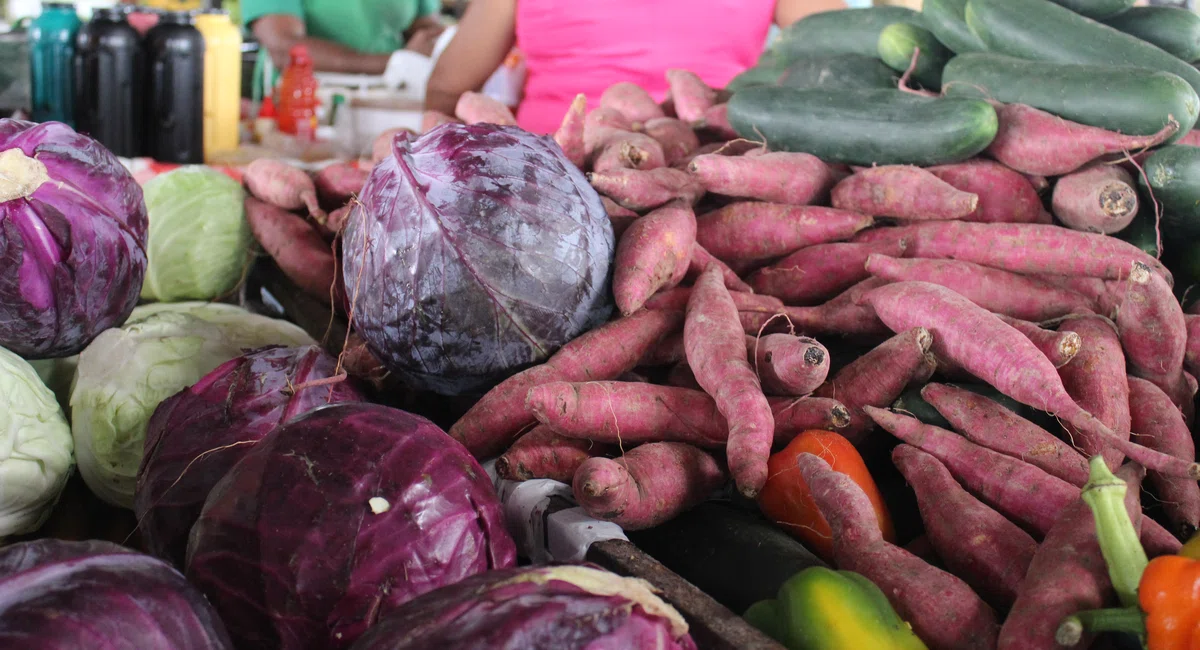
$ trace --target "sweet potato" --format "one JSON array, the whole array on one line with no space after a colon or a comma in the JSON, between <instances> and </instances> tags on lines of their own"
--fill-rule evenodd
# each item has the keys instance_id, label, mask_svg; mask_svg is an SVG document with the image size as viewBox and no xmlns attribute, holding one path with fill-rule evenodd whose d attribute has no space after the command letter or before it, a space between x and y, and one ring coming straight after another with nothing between
<instances>
[{"instance_id":1,"label":"sweet potato","mask_svg":"<svg viewBox=\"0 0 1200 650\"><path fill-rule=\"evenodd\" d=\"M943 416L955 430L977 445L1024 461L1058 478L1080 487L1088 481L1088 459L1074 448L1045 430L991 399L970 391L943 384L930 383L921 390L921 396Z\"/></svg>"},{"instance_id":2,"label":"sweet potato","mask_svg":"<svg viewBox=\"0 0 1200 650\"><path fill-rule=\"evenodd\" d=\"M725 482L725 473L719 463L707 452L683 443L660 442L643 445L614 460L603 458L589 458L578 468L573 481L573 493L577 502L590 516L615 522L626 530L637 530L654 527L704 501Z\"/></svg>"},{"instance_id":3,"label":"sweet potato","mask_svg":"<svg viewBox=\"0 0 1200 650\"><path fill-rule=\"evenodd\" d=\"M634 222L620 240L615 251L613 278L613 290L616 304L620 312L627 316L640 309L651 296L661 289L673 287L682 281L689 267L695 242L696 220L691 208L685 201L675 201L657 209Z\"/></svg>"},{"instance_id":4,"label":"sweet potato","mask_svg":"<svg viewBox=\"0 0 1200 650\"><path fill-rule=\"evenodd\" d=\"M974 222L1049 223L1037 189L1027 177L996 162L983 159L974 159L967 162L930 167L928 171L954 188L978 196L978 204L975 210L960 219Z\"/></svg>"},{"instance_id":5,"label":"sweet potato","mask_svg":"<svg viewBox=\"0 0 1200 650\"><path fill-rule=\"evenodd\" d=\"M1016 598L1018 590L1038 545L1030 535L964 490L937 458L910 445L902 444L893 450L891 458L915 493L927 536L938 555L948 569L961 578L997 610L1006 611Z\"/></svg>"},{"instance_id":6,"label":"sweet potato","mask_svg":"<svg viewBox=\"0 0 1200 650\"><path fill-rule=\"evenodd\" d=\"M721 153L722 148L729 143L719 142L711 142L707 144L703 144L697 149L687 156L674 163L672 167L686 172L692 160L701 155L716 154L727 155Z\"/></svg>"},{"instance_id":7,"label":"sweet potato","mask_svg":"<svg viewBox=\"0 0 1200 650\"><path fill-rule=\"evenodd\" d=\"M771 407L775 423L775 434L774 445L778 447L787 444L797 435L807 430L816 429L840 432L851 423L850 411L842 404L836 400L818 397L791 398L787 397L769 397L768 401Z\"/></svg>"},{"instance_id":8,"label":"sweet potato","mask_svg":"<svg viewBox=\"0 0 1200 650\"><path fill-rule=\"evenodd\" d=\"M668 69L665 74L676 113L679 119L689 124L698 122L704 118L706 112L715 104L717 97L717 92L708 86L699 76L692 72L680 69Z\"/></svg>"},{"instance_id":9,"label":"sweet potato","mask_svg":"<svg viewBox=\"0 0 1200 650\"><path fill-rule=\"evenodd\" d=\"M738 276L728 265L714 257L704 247L697 243L694 247L688 274L685 279L689 278L693 279L705 270L711 264L716 265L720 270L726 287L731 291L753 293L754 289L749 285L741 280Z\"/></svg>"},{"instance_id":10,"label":"sweet potato","mask_svg":"<svg viewBox=\"0 0 1200 650\"><path fill-rule=\"evenodd\" d=\"M538 421L558 434L566 437L627 446L664 441L685 442L700 447L723 448L728 438L728 426L712 398L704 392L669 386L623 382L586 382L582 383L552 382L538 385L529 391L525 405Z\"/></svg>"},{"instance_id":11,"label":"sweet potato","mask_svg":"<svg viewBox=\"0 0 1200 650\"><path fill-rule=\"evenodd\" d=\"M1115 319L1121 342L1133 374L1149 380L1164 390L1180 409L1191 403L1193 396L1183 376L1183 365L1187 344L1187 323L1181 307L1164 277L1142 264L1135 263L1126 281L1109 283L1109 301L1116 313Z\"/></svg>"},{"instance_id":12,"label":"sweet potato","mask_svg":"<svg viewBox=\"0 0 1200 650\"><path fill-rule=\"evenodd\" d=\"M816 206L795 206L758 202L738 202L698 217L697 241L716 257L728 262L732 260L766 260L788 254L807 246L848 239L861 230L873 224L873 218L859 213Z\"/></svg>"},{"instance_id":13,"label":"sweet potato","mask_svg":"<svg viewBox=\"0 0 1200 650\"><path fill-rule=\"evenodd\" d=\"M658 168L649 170L619 169L604 173L591 172L587 174L588 181L599 192L610 197L620 205L629 209L639 211L655 208L675 199L683 199L695 204L704 193L702 186L687 173L673 168Z\"/></svg>"},{"instance_id":14,"label":"sweet potato","mask_svg":"<svg viewBox=\"0 0 1200 650\"><path fill-rule=\"evenodd\" d=\"M874 253L884 255L903 255L905 243L901 240L866 243L840 243L820 244L801 249L768 267L758 270L746 279L755 292L776 297L790 305L809 305L835 296L871 276L865 266L868 257Z\"/></svg>"},{"instance_id":15,"label":"sweet potato","mask_svg":"<svg viewBox=\"0 0 1200 650\"><path fill-rule=\"evenodd\" d=\"M403 135L406 137L415 134L411 129L400 127L385 130L374 139L372 146L372 166L376 165L385 159L393 156L395 137ZM457 119L452 119L448 122L459 123Z\"/></svg>"},{"instance_id":16,"label":"sweet potato","mask_svg":"<svg viewBox=\"0 0 1200 650\"><path fill-rule=\"evenodd\" d=\"M1121 349L1115 326L1107 318L1092 315L1067 319L1060 326L1060 331L1077 333L1082 339L1081 350L1074 361L1057 371L1069 395L1081 406L1110 428L1117 435L1128 440L1131 423L1129 405L1129 388L1126 376L1126 361ZM1066 424L1066 429L1073 444L1089 457L1102 453L1110 469L1116 470L1124 459L1123 453L1089 431Z\"/></svg>"},{"instance_id":17,"label":"sweet potato","mask_svg":"<svg viewBox=\"0 0 1200 650\"><path fill-rule=\"evenodd\" d=\"M996 314L1001 320L1026 336L1046 357L1056 368L1060 368L1071 362L1079 352L1083 344L1081 336L1069 330L1057 331L1046 329L1034 323L1002 314Z\"/></svg>"},{"instance_id":18,"label":"sweet potato","mask_svg":"<svg viewBox=\"0 0 1200 650\"><path fill-rule=\"evenodd\" d=\"M868 406L865 411L877 424L903 441L937 457L967 490L1015 522L1020 524L1037 536L1044 536L1061 516L1062 512L1080 493L1079 488L1051 475L1028 463L977 445L958 435L935 426L925 424L914 418ZM1141 540L1148 554L1155 555L1176 552L1180 547L1179 540L1143 514Z\"/></svg>"},{"instance_id":19,"label":"sweet potato","mask_svg":"<svg viewBox=\"0 0 1200 650\"><path fill-rule=\"evenodd\" d=\"M328 305L331 301L331 289L335 283L336 261L332 250L313 226L302 218L277 206L261 201L248 195L244 201L247 222L254 237L280 268L301 290Z\"/></svg>"},{"instance_id":20,"label":"sweet potato","mask_svg":"<svg viewBox=\"0 0 1200 650\"><path fill-rule=\"evenodd\" d=\"M326 219L324 226L331 233L338 233L343 230L349 218L354 205L345 205L330 212Z\"/></svg>"},{"instance_id":21,"label":"sweet potato","mask_svg":"<svg viewBox=\"0 0 1200 650\"><path fill-rule=\"evenodd\" d=\"M313 180L318 196L323 207L331 210L343 206L361 191L371 172L364 170L351 163L339 162L325 166L313 176Z\"/></svg>"},{"instance_id":22,"label":"sweet potato","mask_svg":"<svg viewBox=\"0 0 1200 650\"><path fill-rule=\"evenodd\" d=\"M673 365L664 381L669 386L689 389L697 391L703 391L703 389L696 380L694 374L691 370L686 361L682 361Z\"/></svg>"},{"instance_id":23,"label":"sweet potato","mask_svg":"<svg viewBox=\"0 0 1200 650\"><path fill-rule=\"evenodd\" d=\"M814 339L783 334L770 334L759 338L747 337L748 352L765 392L776 395L801 396L811 393L824 383L829 370L829 355L824 346Z\"/></svg>"},{"instance_id":24,"label":"sweet potato","mask_svg":"<svg viewBox=\"0 0 1200 650\"><path fill-rule=\"evenodd\" d=\"M683 311L686 307L694 289L689 287L677 287L660 292L646 301L645 305L646 309ZM737 311L760 311L772 313L782 311L783 305L781 301L773 297L735 291L728 291Z\"/></svg>"},{"instance_id":25,"label":"sweet potato","mask_svg":"<svg viewBox=\"0 0 1200 650\"><path fill-rule=\"evenodd\" d=\"M679 332L666 337L656 345L651 347L639 362L637 367L659 367L671 365L681 362L686 362L686 353L684 348L682 332Z\"/></svg>"},{"instance_id":26,"label":"sweet potato","mask_svg":"<svg viewBox=\"0 0 1200 650\"><path fill-rule=\"evenodd\" d=\"M1111 580L1098 540L1094 515L1082 498L1075 498L1064 510L1061 520L1055 524L1035 553L1017 599L1000 632L998 648L1002 650L1060 650L1055 635L1062 619L1079 611L1100 608L1113 598ZM1125 500L1126 508L1136 530L1141 519L1140 492L1141 470L1124 470L1119 475L1128 485Z\"/></svg>"},{"instance_id":27,"label":"sweet potato","mask_svg":"<svg viewBox=\"0 0 1200 650\"><path fill-rule=\"evenodd\" d=\"M585 169L595 157L597 150L607 143L614 135L634 132L633 123L622 114L611 108L601 106L586 114L584 121L583 142L584 147Z\"/></svg>"},{"instance_id":28,"label":"sweet potato","mask_svg":"<svg viewBox=\"0 0 1200 650\"><path fill-rule=\"evenodd\" d=\"M478 458L486 459L494 456L506 447L518 433L536 422L525 408L525 399L530 389L538 384L553 381L599 381L612 379L632 369L651 347L662 338L678 330L683 321L683 313L676 311L654 311L644 310L628 317L613 321L584 334L564 346L544 364L529 368L503 381L487 393L452 426L448 432Z\"/></svg>"},{"instance_id":29,"label":"sweet potato","mask_svg":"<svg viewBox=\"0 0 1200 650\"><path fill-rule=\"evenodd\" d=\"M384 382L389 372L370 350L365 341L356 333L352 332L348 338L339 357L339 361L347 374L373 386L377 390L381 390Z\"/></svg>"},{"instance_id":30,"label":"sweet potato","mask_svg":"<svg viewBox=\"0 0 1200 650\"><path fill-rule=\"evenodd\" d=\"M732 126L728 117L728 105L724 103L713 106L706 110L702 119L697 122L694 126L698 128L706 130L725 140L739 139L740 135Z\"/></svg>"},{"instance_id":31,"label":"sweet potato","mask_svg":"<svg viewBox=\"0 0 1200 650\"><path fill-rule=\"evenodd\" d=\"M937 284L952 290L987 310L1030 321L1044 321L1072 313L1089 313L1093 304L1083 296L1054 286L1032 277L962 261L934 259L899 259L881 254L872 254L866 261L865 270L871 275L893 282L917 280ZM878 246L888 242L879 242L874 244L849 244L855 246Z\"/></svg>"},{"instance_id":32,"label":"sweet potato","mask_svg":"<svg viewBox=\"0 0 1200 650\"><path fill-rule=\"evenodd\" d=\"M939 356L949 359L1018 402L1055 414L1064 421L1101 438L1147 468L1182 477L1189 476L1200 478L1200 465L1171 457L1125 440L1077 404L1066 391L1053 365L1030 340L994 315L948 289L925 282L900 282L877 288L866 295L863 300L872 306L881 320L894 331L901 332L923 323L933 334L933 349Z\"/></svg>"},{"instance_id":33,"label":"sweet potato","mask_svg":"<svg viewBox=\"0 0 1200 650\"><path fill-rule=\"evenodd\" d=\"M510 109L498 100L479 92L469 91L463 93L458 100L455 109L455 116L467 124L487 123L503 126L516 126L517 122Z\"/></svg>"},{"instance_id":34,"label":"sweet potato","mask_svg":"<svg viewBox=\"0 0 1200 650\"><path fill-rule=\"evenodd\" d=\"M986 150L990 157L1021 173L1045 176L1060 176L1076 170L1103 155L1152 147L1164 142L1178 131L1179 125L1172 121L1156 134L1144 136L1130 136L1072 122L1038 109L1023 104L1005 104L997 107L999 122L997 135Z\"/></svg>"},{"instance_id":35,"label":"sweet potato","mask_svg":"<svg viewBox=\"0 0 1200 650\"><path fill-rule=\"evenodd\" d=\"M890 544L883 539L872 504L866 494L849 476L833 471L825 461L812 454L802 454L798 461L801 475L808 486L822 515L832 530L835 563L839 569L859 573L879 586L903 620L907 621L931 650L965 650L994 648L997 625L995 614L963 581L948 572L933 567L900 547Z\"/></svg>"},{"instance_id":36,"label":"sweet potato","mask_svg":"<svg viewBox=\"0 0 1200 650\"><path fill-rule=\"evenodd\" d=\"M508 480L521 481L537 479L549 479L570 484L579 466L589 458L605 456L612 451L611 447L586 440L576 439L560 436L545 426L537 426L519 437L496 461L496 470L500 477Z\"/></svg>"},{"instance_id":37,"label":"sweet potato","mask_svg":"<svg viewBox=\"0 0 1200 650\"><path fill-rule=\"evenodd\" d=\"M666 116L662 109L645 90L635 84L628 82L619 82L611 86L603 92L600 98L600 106L611 108L619 112L633 124L634 128L640 128L640 125L652 119Z\"/></svg>"},{"instance_id":38,"label":"sweet potato","mask_svg":"<svg viewBox=\"0 0 1200 650\"><path fill-rule=\"evenodd\" d=\"M853 241L861 242L906 239L906 257L921 258L955 259L1029 275L1046 275L1080 276L1113 280L1128 277L1133 262L1140 261L1170 279L1169 273L1161 263L1138 248L1114 237L1065 229L1054 225L997 223L992 224L953 221L934 223L923 223L893 228L880 228L858 234Z\"/></svg>"},{"instance_id":39,"label":"sweet potato","mask_svg":"<svg viewBox=\"0 0 1200 650\"><path fill-rule=\"evenodd\" d=\"M279 160L264 158L260 158L250 163L245 169L243 180L250 193L259 200L267 204L289 211L305 209L312 215L321 217L325 216L319 205L318 198L313 180L305 172Z\"/></svg>"},{"instance_id":40,"label":"sweet potato","mask_svg":"<svg viewBox=\"0 0 1200 650\"><path fill-rule=\"evenodd\" d=\"M717 268L711 266L697 281L690 295L684 327L684 337L687 360L699 384L713 397L720 412L725 416L730 428L727 451L730 472L739 490L748 497L753 497L765 482L774 426L772 414L758 379L746 358L745 344L735 306Z\"/></svg>"},{"instance_id":41,"label":"sweet potato","mask_svg":"<svg viewBox=\"0 0 1200 650\"><path fill-rule=\"evenodd\" d=\"M810 335L823 334L834 334L842 336L872 336L885 335L890 331L878 318L870 306L857 303L859 298L875 288L888 284L885 280L872 277L858 283L824 304L813 307L787 307L784 312L796 330Z\"/></svg>"},{"instance_id":42,"label":"sweet potato","mask_svg":"<svg viewBox=\"0 0 1200 650\"><path fill-rule=\"evenodd\" d=\"M1058 518L1062 508L1079 494L1079 488L1048 474L1028 463L977 445L958 435L935 426L922 424L919 420L870 406L864 409L868 417L897 438L938 458L968 490L1005 515L1040 535L1044 535Z\"/></svg>"},{"instance_id":43,"label":"sweet potato","mask_svg":"<svg viewBox=\"0 0 1200 650\"><path fill-rule=\"evenodd\" d=\"M961 191L928 171L912 165L885 165L862 170L840 182L832 189L831 197L833 208L855 211L877 217L889 217L908 220L944 220L959 219L973 213L979 205L979 196Z\"/></svg>"},{"instance_id":44,"label":"sweet potato","mask_svg":"<svg viewBox=\"0 0 1200 650\"><path fill-rule=\"evenodd\" d=\"M1194 375L1200 374L1200 316L1191 313L1185 314L1185 322L1188 334L1185 355L1185 366L1188 372Z\"/></svg>"},{"instance_id":45,"label":"sweet potato","mask_svg":"<svg viewBox=\"0 0 1200 650\"><path fill-rule=\"evenodd\" d=\"M425 110L422 115L421 133L426 133L439 126L444 124L463 123L457 118L446 114L439 111L431 110Z\"/></svg>"},{"instance_id":46,"label":"sweet potato","mask_svg":"<svg viewBox=\"0 0 1200 650\"><path fill-rule=\"evenodd\" d=\"M585 95L579 93L572 102L565 115L561 124L554 134L554 139L569 160L578 167L583 168L586 162L587 153L584 143L584 124L586 117L587 100Z\"/></svg>"},{"instance_id":47,"label":"sweet potato","mask_svg":"<svg viewBox=\"0 0 1200 650\"><path fill-rule=\"evenodd\" d=\"M1052 204L1054 215L1067 227L1077 230L1109 234L1121 231L1129 225L1138 212L1138 198L1135 181L1129 173L1117 165L1099 164L1077 170L1058 179L1053 189Z\"/></svg>"},{"instance_id":48,"label":"sweet potato","mask_svg":"<svg viewBox=\"0 0 1200 650\"><path fill-rule=\"evenodd\" d=\"M873 427L873 421L864 414L863 407L890 405L914 378L920 376L927 378L932 372L934 363L929 354L933 342L931 333L923 328L915 327L894 336L842 369L815 392L816 396L836 399L845 405L851 413L851 424L840 433L858 446Z\"/></svg>"},{"instance_id":49,"label":"sweet potato","mask_svg":"<svg viewBox=\"0 0 1200 650\"><path fill-rule=\"evenodd\" d=\"M626 230L641 216L635 212L621 206L611 199L605 196L600 197L613 228L614 234L618 243Z\"/></svg>"},{"instance_id":50,"label":"sweet potato","mask_svg":"<svg viewBox=\"0 0 1200 650\"><path fill-rule=\"evenodd\" d=\"M1129 377L1129 408L1137 441L1153 449L1187 460L1195 459L1195 445L1187 424L1178 409L1174 407L1169 396L1151 382L1135 377ZM1164 476L1156 472L1150 472L1148 477L1153 486L1176 535L1184 539L1192 537L1200 524L1200 485L1194 480Z\"/></svg>"},{"instance_id":51,"label":"sweet potato","mask_svg":"<svg viewBox=\"0 0 1200 650\"><path fill-rule=\"evenodd\" d=\"M644 133L658 142L664 154L665 164L671 166L689 157L700 148L700 142L693 129L687 123L675 118L665 117L649 120L643 126Z\"/></svg>"},{"instance_id":52,"label":"sweet potato","mask_svg":"<svg viewBox=\"0 0 1200 650\"><path fill-rule=\"evenodd\" d=\"M607 128L603 132L602 139L593 150L594 155L590 158L592 171L598 173L604 173L624 169L649 170L666 166L665 155L661 146L657 141L643 133Z\"/></svg>"},{"instance_id":53,"label":"sweet potato","mask_svg":"<svg viewBox=\"0 0 1200 650\"><path fill-rule=\"evenodd\" d=\"M828 166L817 157L804 153L774 152L751 156L734 156L715 154L707 154L694 157L688 165L688 171L697 177L710 193L788 205L805 205L813 203L828 192L833 183L832 173Z\"/></svg>"}]
</instances>

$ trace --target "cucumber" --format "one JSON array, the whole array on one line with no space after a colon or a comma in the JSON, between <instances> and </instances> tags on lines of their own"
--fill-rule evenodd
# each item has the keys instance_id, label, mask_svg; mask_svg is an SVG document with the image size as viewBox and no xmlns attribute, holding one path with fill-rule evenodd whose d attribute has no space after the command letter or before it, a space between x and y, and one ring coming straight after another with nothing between
<instances>
[{"instance_id":1,"label":"cucumber","mask_svg":"<svg viewBox=\"0 0 1200 650\"><path fill-rule=\"evenodd\" d=\"M1124 13L1134 6L1136 0L1051 0L1056 4L1061 6L1073 12L1092 19L1101 20Z\"/></svg>"},{"instance_id":2,"label":"cucumber","mask_svg":"<svg viewBox=\"0 0 1200 650\"><path fill-rule=\"evenodd\" d=\"M846 163L859 165L890 164L938 165L965 160L984 150L996 135L998 120L994 109L987 102L974 99L927 97L890 89L801 89L759 86L736 93L729 102L728 115L732 126L744 138L766 141L773 150L805 152L831 163Z\"/></svg>"},{"instance_id":3,"label":"cucumber","mask_svg":"<svg viewBox=\"0 0 1200 650\"><path fill-rule=\"evenodd\" d=\"M1161 228L1164 241L1171 242L1185 238L1194 238L1200 236L1200 147L1173 145L1161 148L1149 156L1144 163L1145 177L1139 176L1139 183L1144 191L1150 189L1155 197L1162 205L1162 217ZM1145 187L1148 178L1149 188Z\"/></svg>"},{"instance_id":4,"label":"cucumber","mask_svg":"<svg viewBox=\"0 0 1200 650\"><path fill-rule=\"evenodd\" d=\"M951 54L929 30L907 23L893 23L881 32L878 43L878 54L880 59L892 69L903 73L910 67L915 49L920 50L912 77L916 82L926 89L937 90L942 86L942 70Z\"/></svg>"},{"instance_id":5,"label":"cucumber","mask_svg":"<svg viewBox=\"0 0 1200 650\"><path fill-rule=\"evenodd\" d=\"M1103 22L1109 26L1150 43L1187 62L1194 62L1200 59L1200 16L1192 11L1176 7L1145 6L1133 8L1126 12Z\"/></svg>"},{"instance_id":6,"label":"cucumber","mask_svg":"<svg viewBox=\"0 0 1200 650\"><path fill-rule=\"evenodd\" d=\"M877 58L853 54L835 56L803 58L793 62L778 80L778 85L793 88L896 88L897 77L891 69Z\"/></svg>"},{"instance_id":7,"label":"cucumber","mask_svg":"<svg viewBox=\"0 0 1200 650\"><path fill-rule=\"evenodd\" d=\"M1026 104L1076 122L1132 135L1148 135L1160 131L1172 117L1180 124L1180 130L1173 138L1178 139L1190 131L1200 113L1200 95L1178 75L1141 68L1104 66L1033 61L992 53L969 53L954 57L943 70L943 92L948 96L990 98L1001 102Z\"/></svg>"},{"instance_id":8,"label":"cucumber","mask_svg":"<svg viewBox=\"0 0 1200 650\"><path fill-rule=\"evenodd\" d=\"M1140 39L1084 17L1046 0L968 0L965 16L968 26L987 46L990 51L1026 59L1065 63L1142 67L1177 74L1200 93L1200 71L1178 58Z\"/></svg>"},{"instance_id":9,"label":"cucumber","mask_svg":"<svg viewBox=\"0 0 1200 650\"><path fill-rule=\"evenodd\" d=\"M833 10L809 15L784 29L772 49L789 63L802 57L853 54L875 57L880 32L890 24L898 22L912 22L920 25L921 18L920 14L908 8L895 6L881 6L864 8Z\"/></svg>"},{"instance_id":10,"label":"cucumber","mask_svg":"<svg viewBox=\"0 0 1200 650\"><path fill-rule=\"evenodd\" d=\"M1139 203L1139 213L1128 227L1113 235L1120 239L1136 246L1151 256L1157 258L1159 257L1158 239L1155 227L1155 213L1153 205L1147 200ZM1171 269L1174 276L1175 271ZM1180 284L1177 280L1176 284Z\"/></svg>"},{"instance_id":11,"label":"cucumber","mask_svg":"<svg viewBox=\"0 0 1200 650\"><path fill-rule=\"evenodd\" d=\"M1191 307L1197 298L1197 284L1200 284L1200 240L1194 239L1186 239L1179 241L1173 241L1168 251L1164 256L1164 260L1175 279L1174 292L1185 308ZM1151 212L1151 222L1154 217Z\"/></svg>"},{"instance_id":12,"label":"cucumber","mask_svg":"<svg viewBox=\"0 0 1200 650\"><path fill-rule=\"evenodd\" d=\"M779 70L771 67L765 67L755 66L745 70L737 75L729 81L724 90L731 92L736 92L740 90L754 86L767 85L773 85L778 82L781 74Z\"/></svg>"},{"instance_id":13,"label":"cucumber","mask_svg":"<svg viewBox=\"0 0 1200 650\"><path fill-rule=\"evenodd\" d=\"M966 0L924 0L921 12L924 24L942 44L955 53L979 52L987 49L983 42L966 25L964 15Z\"/></svg>"}]
</instances>

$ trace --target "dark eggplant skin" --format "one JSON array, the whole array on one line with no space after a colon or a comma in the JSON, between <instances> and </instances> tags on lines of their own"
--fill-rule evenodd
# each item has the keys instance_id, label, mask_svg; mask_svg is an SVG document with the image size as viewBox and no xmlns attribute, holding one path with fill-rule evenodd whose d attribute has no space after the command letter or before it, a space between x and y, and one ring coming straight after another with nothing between
<instances>
[{"instance_id":1,"label":"dark eggplant skin","mask_svg":"<svg viewBox=\"0 0 1200 650\"><path fill-rule=\"evenodd\" d=\"M758 514L730 503L709 501L655 528L627 533L633 543L667 567L739 615L755 602L775 597L783 582L806 567L827 565L799 542Z\"/></svg>"}]
</instances>

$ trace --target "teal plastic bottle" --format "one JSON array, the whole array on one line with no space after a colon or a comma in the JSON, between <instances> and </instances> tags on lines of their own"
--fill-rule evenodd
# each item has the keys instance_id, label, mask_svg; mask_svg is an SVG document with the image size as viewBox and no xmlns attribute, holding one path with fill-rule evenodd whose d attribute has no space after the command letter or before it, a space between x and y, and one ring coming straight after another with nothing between
<instances>
[{"instance_id":1,"label":"teal plastic bottle","mask_svg":"<svg viewBox=\"0 0 1200 650\"><path fill-rule=\"evenodd\" d=\"M81 24L73 4L59 3L47 3L39 17L32 22L29 29L29 44L31 71L32 119L37 122L58 121L74 126L73 95L73 59L76 36Z\"/></svg>"}]
</instances>

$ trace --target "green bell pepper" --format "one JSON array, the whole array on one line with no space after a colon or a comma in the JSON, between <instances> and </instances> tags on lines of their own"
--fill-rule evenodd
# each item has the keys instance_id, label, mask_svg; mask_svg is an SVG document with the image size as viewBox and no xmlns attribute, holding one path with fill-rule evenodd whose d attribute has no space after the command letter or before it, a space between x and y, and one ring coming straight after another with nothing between
<instances>
[{"instance_id":1,"label":"green bell pepper","mask_svg":"<svg viewBox=\"0 0 1200 650\"><path fill-rule=\"evenodd\" d=\"M812 567L800 571L781 586L776 599L757 602L743 614L746 621L791 650L841 650L849 648L870 648L874 650L928 650L907 623L902 621L879 588L861 575L846 571L837 571L822 567Z\"/></svg>"}]
</instances>

